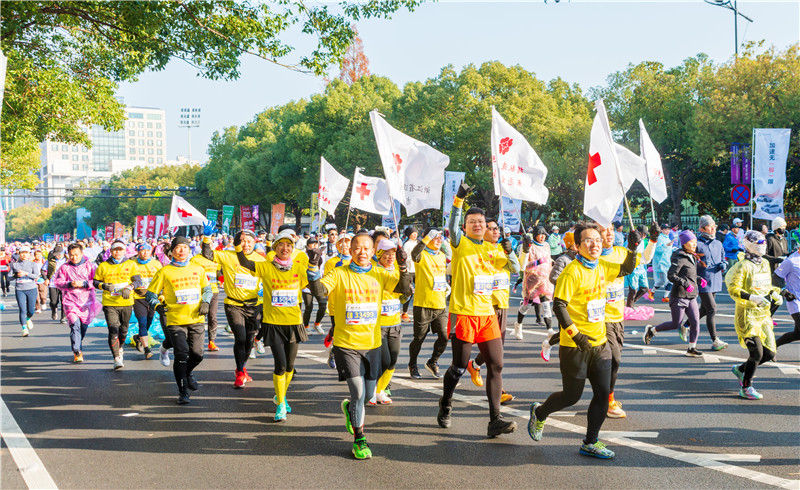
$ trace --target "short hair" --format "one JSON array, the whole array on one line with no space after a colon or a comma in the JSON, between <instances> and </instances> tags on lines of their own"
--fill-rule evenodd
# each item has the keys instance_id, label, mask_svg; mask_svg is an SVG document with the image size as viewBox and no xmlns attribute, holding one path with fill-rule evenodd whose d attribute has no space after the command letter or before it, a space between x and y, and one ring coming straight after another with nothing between
<instances>
[{"instance_id":1,"label":"short hair","mask_svg":"<svg viewBox=\"0 0 800 490\"><path fill-rule=\"evenodd\" d=\"M576 227L574 231L575 243L579 245L583 240L582 233L588 230L594 230L601 234L601 230L600 226L593 222L591 223L579 223Z\"/></svg>"},{"instance_id":2,"label":"short hair","mask_svg":"<svg viewBox=\"0 0 800 490\"><path fill-rule=\"evenodd\" d=\"M465 218L471 215L475 214L486 217L485 211L482 208L475 206L473 206L468 209L465 214Z\"/></svg>"},{"instance_id":3,"label":"short hair","mask_svg":"<svg viewBox=\"0 0 800 490\"><path fill-rule=\"evenodd\" d=\"M389 235L386 231L382 230L378 230L376 229L372 235L373 239L373 240L377 241L379 237L384 237L388 239Z\"/></svg>"},{"instance_id":4,"label":"short hair","mask_svg":"<svg viewBox=\"0 0 800 490\"><path fill-rule=\"evenodd\" d=\"M357 239L363 237L365 237L369 239L370 243L374 246L374 242L373 238L369 235L368 231L364 229L360 229L352 238L350 247L352 248L355 244Z\"/></svg>"},{"instance_id":5,"label":"short hair","mask_svg":"<svg viewBox=\"0 0 800 490\"><path fill-rule=\"evenodd\" d=\"M83 248L82 244L75 242L77 243L73 243L68 246L67 251L68 253L75 249L79 249L82 253L83 252Z\"/></svg>"},{"instance_id":6,"label":"short hair","mask_svg":"<svg viewBox=\"0 0 800 490\"><path fill-rule=\"evenodd\" d=\"M492 223L492 222L499 225L499 223L496 218L492 217L486 217L486 224Z\"/></svg>"}]
</instances>

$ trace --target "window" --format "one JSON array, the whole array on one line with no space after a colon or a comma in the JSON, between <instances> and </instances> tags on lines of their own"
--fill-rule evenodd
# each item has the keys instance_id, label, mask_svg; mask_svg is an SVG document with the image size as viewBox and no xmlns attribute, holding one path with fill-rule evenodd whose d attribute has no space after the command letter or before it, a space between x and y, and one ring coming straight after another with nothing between
<instances>
[{"instance_id":1,"label":"window","mask_svg":"<svg viewBox=\"0 0 800 490\"><path fill-rule=\"evenodd\" d=\"M138 122L138 126L139 128L143 128L144 127L144 123L142 122Z\"/></svg>"},{"instance_id":2,"label":"window","mask_svg":"<svg viewBox=\"0 0 800 490\"><path fill-rule=\"evenodd\" d=\"M152 120L159 120L159 122L162 118L161 114L157 113L150 113L148 114L147 115L147 119Z\"/></svg>"},{"instance_id":3,"label":"window","mask_svg":"<svg viewBox=\"0 0 800 490\"><path fill-rule=\"evenodd\" d=\"M152 157L148 157L148 158L147 162L151 164L154 163L154 158Z\"/></svg>"},{"instance_id":4,"label":"window","mask_svg":"<svg viewBox=\"0 0 800 490\"><path fill-rule=\"evenodd\" d=\"M136 149L134 148L130 148L129 151L130 154L134 154L136 153Z\"/></svg>"},{"instance_id":5,"label":"window","mask_svg":"<svg viewBox=\"0 0 800 490\"><path fill-rule=\"evenodd\" d=\"M153 140L148 140L147 143L148 146L153 146Z\"/></svg>"},{"instance_id":6,"label":"window","mask_svg":"<svg viewBox=\"0 0 800 490\"><path fill-rule=\"evenodd\" d=\"M156 123L156 129L161 129L162 126L161 123Z\"/></svg>"},{"instance_id":7,"label":"window","mask_svg":"<svg viewBox=\"0 0 800 490\"><path fill-rule=\"evenodd\" d=\"M163 146L163 142L162 140L158 140L156 144L158 145L156 146Z\"/></svg>"},{"instance_id":8,"label":"window","mask_svg":"<svg viewBox=\"0 0 800 490\"><path fill-rule=\"evenodd\" d=\"M88 151L88 148L84 146L85 147L82 147L81 151L85 153L89 152Z\"/></svg>"},{"instance_id":9,"label":"window","mask_svg":"<svg viewBox=\"0 0 800 490\"><path fill-rule=\"evenodd\" d=\"M72 164L72 169L75 171L79 170L80 165L78 164Z\"/></svg>"},{"instance_id":10,"label":"window","mask_svg":"<svg viewBox=\"0 0 800 490\"><path fill-rule=\"evenodd\" d=\"M145 140L141 139L139 141L139 146L144 146L144 141Z\"/></svg>"},{"instance_id":11,"label":"window","mask_svg":"<svg viewBox=\"0 0 800 490\"><path fill-rule=\"evenodd\" d=\"M142 155L144 154L145 150L144 148L139 148L139 154Z\"/></svg>"},{"instance_id":12,"label":"window","mask_svg":"<svg viewBox=\"0 0 800 490\"><path fill-rule=\"evenodd\" d=\"M72 155L72 159L73 161L77 161L79 160L79 156L77 154L73 154L75 155Z\"/></svg>"},{"instance_id":13,"label":"window","mask_svg":"<svg viewBox=\"0 0 800 490\"><path fill-rule=\"evenodd\" d=\"M51 150L56 151L58 150L59 146L60 145L54 144L51 145Z\"/></svg>"},{"instance_id":14,"label":"window","mask_svg":"<svg viewBox=\"0 0 800 490\"><path fill-rule=\"evenodd\" d=\"M156 133L156 137L159 138L163 137L162 136L162 132L161 131L157 131Z\"/></svg>"},{"instance_id":15,"label":"window","mask_svg":"<svg viewBox=\"0 0 800 490\"><path fill-rule=\"evenodd\" d=\"M137 125L136 124L134 121L128 121L127 126L127 127L132 128L133 128Z\"/></svg>"},{"instance_id":16,"label":"window","mask_svg":"<svg viewBox=\"0 0 800 490\"><path fill-rule=\"evenodd\" d=\"M77 146L73 146L72 145L71 150L76 152L78 151L78 147Z\"/></svg>"},{"instance_id":17,"label":"window","mask_svg":"<svg viewBox=\"0 0 800 490\"><path fill-rule=\"evenodd\" d=\"M152 138L153 136L153 131L147 131L147 137Z\"/></svg>"},{"instance_id":18,"label":"window","mask_svg":"<svg viewBox=\"0 0 800 490\"><path fill-rule=\"evenodd\" d=\"M138 159L139 161L143 161L146 159L143 157L139 157Z\"/></svg>"},{"instance_id":19,"label":"window","mask_svg":"<svg viewBox=\"0 0 800 490\"><path fill-rule=\"evenodd\" d=\"M136 136L136 131L134 130L129 130L128 133L129 136Z\"/></svg>"},{"instance_id":20,"label":"window","mask_svg":"<svg viewBox=\"0 0 800 490\"><path fill-rule=\"evenodd\" d=\"M134 146L135 146L136 142L136 140L134 139L129 139L129 145Z\"/></svg>"},{"instance_id":21,"label":"window","mask_svg":"<svg viewBox=\"0 0 800 490\"><path fill-rule=\"evenodd\" d=\"M153 127L153 123L152 122L148 122L147 124L147 128L150 129L154 128Z\"/></svg>"},{"instance_id":22,"label":"window","mask_svg":"<svg viewBox=\"0 0 800 490\"><path fill-rule=\"evenodd\" d=\"M163 154L163 150L160 148L157 149L157 154L160 155L162 155Z\"/></svg>"},{"instance_id":23,"label":"window","mask_svg":"<svg viewBox=\"0 0 800 490\"><path fill-rule=\"evenodd\" d=\"M82 164L82 170L87 171L88 171L88 164L84 164L83 166Z\"/></svg>"},{"instance_id":24,"label":"window","mask_svg":"<svg viewBox=\"0 0 800 490\"><path fill-rule=\"evenodd\" d=\"M82 155L82 161L88 161L88 155Z\"/></svg>"},{"instance_id":25,"label":"window","mask_svg":"<svg viewBox=\"0 0 800 490\"><path fill-rule=\"evenodd\" d=\"M64 151L65 152L69 150L69 149L68 145L62 145L61 151Z\"/></svg>"},{"instance_id":26,"label":"window","mask_svg":"<svg viewBox=\"0 0 800 490\"><path fill-rule=\"evenodd\" d=\"M142 113L134 112L130 112L128 115L129 119L144 119L144 114Z\"/></svg>"},{"instance_id":27,"label":"window","mask_svg":"<svg viewBox=\"0 0 800 490\"><path fill-rule=\"evenodd\" d=\"M157 158L157 163L162 164L163 162L163 158L159 158L161 157Z\"/></svg>"},{"instance_id":28,"label":"window","mask_svg":"<svg viewBox=\"0 0 800 490\"><path fill-rule=\"evenodd\" d=\"M148 154L151 155L153 155L154 154L154 150L151 148L148 149Z\"/></svg>"},{"instance_id":29,"label":"window","mask_svg":"<svg viewBox=\"0 0 800 490\"><path fill-rule=\"evenodd\" d=\"M69 160L69 155L65 153L63 154L62 155L62 160Z\"/></svg>"}]
</instances>

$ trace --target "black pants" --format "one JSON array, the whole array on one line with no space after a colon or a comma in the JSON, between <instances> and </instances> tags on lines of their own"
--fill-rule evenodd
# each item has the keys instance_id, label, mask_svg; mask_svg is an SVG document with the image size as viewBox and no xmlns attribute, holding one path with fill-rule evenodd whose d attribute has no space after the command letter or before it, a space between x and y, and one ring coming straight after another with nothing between
<instances>
[{"instance_id":1,"label":"black pants","mask_svg":"<svg viewBox=\"0 0 800 490\"><path fill-rule=\"evenodd\" d=\"M401 335L399 331L396 335L391 331L391 328L382 328L381 362L381 374L387 370L394 370L399 356L401 341Z\"/></svg>"},{"instance_id":2,"label":"black pants","mask_svg":"<svg viewBox=\"0 0 800 490\"><path fill-rule=\"evenodd\" d=\"M700 292L699 297L701 304L699 310L699 317L701 318L705 315L707 328L712 342L717 339L716 328L716 321L715 316L717 308L715 297L716 293L712 292Z\"/></svg>"},{"instance_id":3,"label":"black pants","mask_svg":"<svg viewBox=\"0 0 800 490\"><path fill-rule=\"evenodd\" d=\"M487 376L485 384L490 411L490 419L494 420L500 413L500 399L502 391L503 346L501 337L493 340L477 343L479 350L487 366ZM467 364L470 360L472 344L453 337L452 344L453 362L445 373L443 380L443 404L451 405L453 395L460 378L466 370Z\"/></svg>"},{"instance_id":4,"label":"black pants","mask_svg":"<svg viewBox=\"0 0 800 490\"><path fill-rule=\"evenodd\" d=\"M207 323L208 327L208 338L210 342L215 341L216 337L216 333L218 326L217 314L218 310L219 297L219 293L214 293L209 303L209 312L206 316Z\"/></svg>"},{"instance_id":5,"label":"black pants","mask_svg":"<svg viewBox=\"0 0 800 490\"><path fill-rule=\"evenodd\" d=\"M259 331L261 326L262 306L258 305L240 305L225 304L224 307L228 323L234 335L234 344L233 349L236 366L236 371L242 371L245 367L249 354L253 347L255 336Z\"/></svg>"},{"instance_id":6,"label":"black pants","mask_svg":"<svg viewBox=\"0 0 800 490\"><path fill-rule=\"evenodd\" d=\"M310 321L313 308L313 297L311 293L307 292L302 292L302 297L304 306L303 317L303 325L307 327L310 325ZM327 298L321 298L317 300L318 304L318 308L315 320L315 323L321 323L324 317L327 305Z\"/></svg>"},{"instance_id":7,"label":"black pants","mask_svg":"<svg viewBox=\"0 0 800 490\"><path fill-rule=\"evenodd\" d=\"M203 359L203 343L205 327L201 322L197 324L181 325L168 325L167 332L174 351L174 362L173 367L174 377L180 389L182 382Z\"/></svg>"},{"instance_id":8,"label":"black pants","mask_svg":"<svg viewBox=\"0 0 800 490\"><path fill-rule=\"evenodd\" d=\"M408 299L403 305L403 313L406 314L413 298L413 294L411 295L410 295ZM410 272L411 277L410 281L412 285L415 284L415 272Z\"/></svg>"},{"instance_id":9,"label":"black pants","mask_svg":"<svg viewBox=\"0 0 800 490\"><path fill-rule=\"evenodd\" d=\"M747 348L750 355L747 361L739 366L739 371L744 373L742 386L746 387L750 386L757 366L769 361L775 357L775 353L763 347L760 337L749 337L744 339Z\"/></svg>"},{"instance_id":10,"label":"black pants","mask_svg":"<svg viewBox=\"0 0 800 490\"><path fill-rule=\"evenodd\" d=\"M9 271L3 271L5 272L0 272L0 285L2 288L2 293L7 294L9 290L10 286L9 275Z\"/></svg>"},{"instance_id":11,"label":"black pants","mask_svg":"<svg viewBox=\"0 0 800 490\"><path fill-rule=\"evenodd\" d=\"M417 358L429 329L438 336L434 344L433 351L430 358L430 362L437 362L446 349L447 345L447 308L438 310L416 306L414 306L413 335L413 339L409 346L409 366L413 366L417 364Z\"/></svg>"},{"instance_id":12,"label":"black pants","mask_svg":"<svg viewBox=\"0 0 800 490\"><path fill-rule=\"evenodd\" d=\"M796 313L791 315L794 321L794 330L790 332L783 334L780 338L776 340L776 346L779 347L788 343L800 340L800 313Z\"/></svg>"},{"instance_id":13,"label":"black pants","mask_svg":"<svg viewBox=\"0 0 800 490\"><path fill-rule=\"evenodd\" d=\"M59 305L61 305L61 314L60 318L64 318L63 305L61 301L62 297L62 291L57 288L52 288L52 286L49 290L49 303L52 314L54 317L56 314L56 310Z\"/></svg>"},{"instance_id":14,"label":"black pants","mask_svg":"<svg viewBox=\"0 0 800 490\"><path fill-rule=\"evenodd\" d=\"M104 306L103 311L106 319L108 330L108 343L114 358L118 357L121 346L123 345L127 336L127 332L132 310L132 306Z\"/></svg>"}]
</instances>

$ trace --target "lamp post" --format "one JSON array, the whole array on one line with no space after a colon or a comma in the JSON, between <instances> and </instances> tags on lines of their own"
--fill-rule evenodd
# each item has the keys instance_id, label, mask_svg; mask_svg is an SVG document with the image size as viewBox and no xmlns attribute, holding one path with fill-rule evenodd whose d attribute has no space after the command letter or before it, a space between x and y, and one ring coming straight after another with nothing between
<instances>
[{"instance_id":1,"label":"lamp post","mask_svg":"<svg viewBox=\"0 0 800 490\"><path fill-rule=\"evenodd\" d=\"M200 126L200 118L201 108L181 108L180 112L179 127L187 128L188 140L188 163L191 164L191 128Z\"/></svg>"},{"instance_id":2,"label":"lamp post","mask_svg":"<svg viewBox=\"0 0 800 490\"><path fill-rule=\"evenodd\" d=\"M737 0L704 0L705 2L715 6L723 7L730 10L734 11L735 50L735 54L738 59L738 17L740 16L752 23L754 22L752 19L738 11Z\"/></svg>"}]
</instances>

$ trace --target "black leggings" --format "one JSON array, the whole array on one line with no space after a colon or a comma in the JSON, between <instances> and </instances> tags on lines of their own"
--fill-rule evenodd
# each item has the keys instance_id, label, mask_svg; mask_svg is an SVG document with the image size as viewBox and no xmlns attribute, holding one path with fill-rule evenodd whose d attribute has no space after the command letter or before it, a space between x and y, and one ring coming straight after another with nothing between
<instances>
[{"instance_id":1,"label":"black leggings","mask_svg":"<svg viewBox=\"0 0 800 490\"><path fill-rule=\"evenodd\" d=\"M793 331L783 334L776 342L776 346L778 347L795 341L800 340L800 313L796 313L791 315L795 323Z\"/></svg>"},{"instance_id":2,"label":"black leggings","mask_svg":"<svg viewBox=\"0 0 800 490\"><path fill-rule=\"evenodd\" d=\"M205 325L201 323L197 324L181 325L168 325L167 330L168 335L174 350L174 360L173 369L175 380L180 388L183 381L203 359L203 342L205 331Z\"/></svg>"},{"instance_id":3,"label":"black leggings","mask_svg":"<svg viewBox=\"0 0 800 490\"><path fill-rule=\"evenodd\" d=\"M291 373L294 369L294 365L299 348L299 343L293 342L287 342L277 345L269 345L274 358L274 375L281 376L288 372Z\"/></svg>"},{"instance_id":4,"label":"black leggings","mask_svg":"<svg viewBox=\"0 0 800 490\"><path fill-rule=\"evenodd\" d=\"M716 321L715 316L717 308L715 298L716 292L700 292L699 296L701 303L699 311L699 318L706 317L706 323L710 338L713 342L717 339L716 328Z\"/></svg>"},{"instance_id":5,"label":"black leggings","mask_svg":"<svg viewBox=\"0 0 800 490\"><path fill-rule=\"evenodd\" d=\"M10 286L9 275L9 271L3 271L5 272L0 272L0 285L2 288L3 293L8 293Z\"/></svg>"},{"instance_id":6,"label":"black leggings","mask_svg":"<svg viewBox=\"0 0 800 490\"><path fill-rule=\"evenodd\" d=\"M745 343L750 355L747 361L739 366L739 371L744 373L742 386L746 387L750 386L755 372L758 365L762 364L771 360L775 357L775 353L763 347L760 337L749 337L744 339Z\"/></svg>"},{"instance_id":7,"label":"black leggings","mask_svg":"<svg viewBox=\"0 0 800 490\"><path fill-rule=\"evenodd\" d=\"M104 306L103 311L105 316L108 329L108 343L114 358L119 357L120 348L124 343L127 336L128 327L132 311L132 306Z\"/></svg>"},{"instance_id":8,"label":"black leggings","mask_svg":"<svg viewBox=\"0 0 800 490\"><path fill-rule=\"evenodd\" d=\"M390 336L384 335L381 350L381 373L386 371L395 369L400 350L401 340L399 336Z\"/></svg>"},{"instance_id":9,"label":"black leggings","mask_svg":"<svg viewBox=\"0 0 800 490\"><path fill-rule=\"evenodd\" d=\"M503 346L501 337L492 340L476 344L483 357L488 369L485 385L490 409L490 419L494 420L500 413L500 399L502 391ZM451 342L452 348L452 363L445 373L443 384L443 405L452 405L452 398L460 378L466 370L467 364L470 360L472 344L453 337Z\"/></svg>"},{"instance_id":10,"label":"black leggings","mask_svg":"<svg viewBox=\"0 0 800 490\"><path fill-rule=\"evenodd\" d=\"M261 306L242 306L225 304L224 307L228 323L234 335L234 344L233 349L236 367L236 371L242 371L245 367L250 351L252 350L256 333L259 332L261 325Z\"/></svg>"},{"instance_id":11,"label":"black leggings","mask_svg":"<svg viewBox=\"0 0 800 490\"><path fill-rule=\"evenodd\" d=\"M313 295L309 292L302 292L302 297L304 305L303 318L303 325L307 327L310 321L313 307ZM318 304L318 308L316 316L315 323L321 323L326 311L327 299L323 297L317 300Z\"/></svg>"},{"instance_id":12,"label":"black leggings","mask_svg":"<svg viewBox=\"0 0 800 490\"><path fill-rule=\"evenodd\" d=\"M629 288L629 292L627 297L626 306L631 308L634 306L635 302L642 298L646 294L648 290L647 288L639 288L637 289Z\"/></svg>"}]
</instances>

